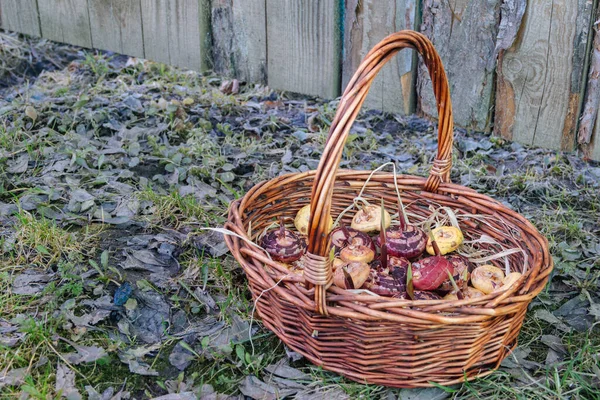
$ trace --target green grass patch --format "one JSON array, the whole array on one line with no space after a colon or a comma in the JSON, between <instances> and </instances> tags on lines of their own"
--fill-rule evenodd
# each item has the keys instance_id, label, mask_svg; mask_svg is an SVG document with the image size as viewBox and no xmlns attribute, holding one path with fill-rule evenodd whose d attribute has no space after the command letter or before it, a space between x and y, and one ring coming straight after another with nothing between
<instances>
[{"instance_id":1,"label":"green grass patch","mask_svg":"<svg viewBox=\"0 0 600 400\"><path fill-rule=\"evenodd\" d=\"M217 209L208 203L201 204L193 195L182 196L175 190L165 194L156 193L152 188L147 188L137 194L141 201L148 201L152 202L152 212L146 217L149 221L158 226L168 226L177 228L184 224L199 224L203 226L207 226L211 224L222 224L225 220L223 214L225 209Z\"/></svg>"}]
</instances>

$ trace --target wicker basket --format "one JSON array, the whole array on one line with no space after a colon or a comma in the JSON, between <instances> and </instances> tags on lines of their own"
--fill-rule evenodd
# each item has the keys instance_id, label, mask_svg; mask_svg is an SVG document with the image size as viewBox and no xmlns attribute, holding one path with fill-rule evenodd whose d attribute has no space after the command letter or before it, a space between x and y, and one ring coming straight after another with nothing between
<instances>
[{"instance_id":1,"label":"wicker basket","mask_svg":"<svg viewBox=\"0 0 600 400\"><path fill-rule=\"evenodd\" d=\"M447 79L440 59L431 42L421 34L411 31L401 31L387 37L368 53L343 94L317 171L285 175L256 185L241 199L231 203L226 228L251 241L256 241L259 233L279 216L293 219L299 209L310 202L311 212L307 254L310 260L305 267L304 276L290 275L282 265L269 259L262 250L233 235L225 237L231 252L246 272L258 312L265 325L291 348L315 364L359 382L409 388L430 386L432 382L447 385L491 374L514 347L529 303L544 288L553 267L546 239L522 216L494 200L471 189L449 182L453 136L453 119ZM413 48L422 56L431 76L439 113L438 153L428 178L398 175L397 183L408 212L425 217L431 213L429 205L449 207L462 215L461 226L466 238L478 238L485 233L507 247L520 247L523 251L507 256L511 270L523 272L522 279L508 290L469 300L445 301L441 300L411 301L354 293L331 286L332 272L328 261L329 241L325 226L330 214L336 217L357 195L369 177L370 171L337 170L349 131L376 74L393 55L403 48ZM379 204L382 197L388 209L394 209L397 200L393 174L376 172L369 180L363 196ZM349 224L351 215L347 214L342 221ZM505 267L504 261L499 260L498 266Z\"/></svg>"}]
</instances>

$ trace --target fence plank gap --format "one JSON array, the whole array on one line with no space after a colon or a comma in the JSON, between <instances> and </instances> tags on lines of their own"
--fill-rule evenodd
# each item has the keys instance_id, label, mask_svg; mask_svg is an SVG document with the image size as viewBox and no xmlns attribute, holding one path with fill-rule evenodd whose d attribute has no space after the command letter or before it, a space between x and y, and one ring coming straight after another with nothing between
<instances>
[{"instance_id":1,"label":"fence plank gap","mask_svg":"<svg viewBox=\"0 0 600 400\"><path fill-rule=\"evenodd\" d=\"M432 40L442 59L448 76L453 106L453 115L457 126L483 131L489 131L491 127L491 111L493 107L493 83L496 60L496 44L499 31L500 7L502 0L473 1L467 0L454 0L441 2L436 0L423 0L423 6L421 31ZM437 108L429 75L423 63L419 62L417 90L418 96L418 109L427 116L437 117Z\"/></svg>"},{"instance_id":2,"label":"fence plank gap","mask_svg":"<svg viewBox=\"0 0 600 400\"><path fill-rule=\"evenodd\" d=\"M266 19L266 5L264 0L212 0L212 7L211 23L212 31L212 50L213 70L219 74L237 78L244 81L266 83L267 46Z\"/></svg>"},{"instance_id":3,"label":"fence plank gap","mask_svg":"<svg viewBox=\"0 0 600 400\"><path fill-rule=\"evenodd\" d=\"M92 48L92 43L87 0L40 0L38 3L39 8L42 37L55 41L72 44L83 47Z\"/></svg>"},{"instance_id":4,"label":"fence plank gap","mask_svg":"<svg viewBox=\"0 0 600 400\"><path fill-rule=\"evenodd\" d=\"M299 0L295 1L279 0L267 0L267 13L269 21L267 25L268 83L271 88L319 96L332 99L340 94L341 64L341 44L340 9L338 0L323 0L319 1Z\"/></svg>"},{"instance_id":5,"label":"fence plank gap","mask_svg":"<svg viewBox=\"0 0 600 400\"><path fill-rule=\"evenodd\" d=\"M600 125L597 121L595 131L593 137L592 137L589 145L586 149L586 158L597 161L600 161L600 129L599 127Z\"/></svg>"},{"instance_id":6,"label":"fence plank gap","mask_svg":"<svg viewBox=\"0 0 600 400\"><path fill-rule=\"evenodd\" d=\"M89 2L90 23L93 47L100 49L106 50L137 57L144 57L144 50L141 19L141 5L140 0L95 0Z\"/></svg>"},{"instance_id":7,"label":"fence plank gap","mask_svg":"<svg viewBox=\"0 0 600 400\"><path fill-rule=\"evenodd\" d=\"M10 31L14 31L33 36L41 36L39 17L36 0L0 0L0 28Z\"/></svg>"},{"instance_id":8,"label":"fence plank gap","mask_svg":"<svg viewBox=\"0 0 600 400\"><path fill-rule=\"evenodd\" d=\"M342 66L342 87L345 87L355 72L364 56L381 40L391 33L406 29L415 29L415 20L417 4L417 0L346 0L346 6L344 26L344 58ZM404 50L399 53L384 66L374 81L364 104L366 108L376 109L388 112L396 112L406 115L414 112L416 68L413 64L414 52L409 50Z\"/></svg>"},{"instance_id":9,"label":"fence plank gap","mask_svg":"<svg viewBox=\"0 0 600 400\"><path fill-rule=\"evenodd\" d=\"M209 0L142 0L142 17L145 57L152 60L199 71L207 70L208 66L209 54L210 9Z\"/></svg>"},{"instance_id":10,"label":"fence plank gap","mask_svg":"<svg viewBox=\"0 0 600 400\"><path fill-rule=\"evenodd\" d=\"M589 144L598 112L598 108L600 104L600 32L596 26L592 50L591 63L587 86L587 94L584 108L581 119L578 135L578 143L583 144Z\"/></svg>"},{"instance_id":11,"label":"fence plank gap","mask_svg":"<svg viewBox=\"0 0 600 400\"><path fill-rule=\"evenodd\" d=\"M600 8L596 3L596 8L594 18L590 21L593 26L591 38L591 45L589 49L589 70L587 74L586 97L581 114L577 141L582 152L585 158L592 159L600 161L600 140L597 139L600 131L600 125L598 113L598 109L600 105L600 24L597 23L600 16Z\"/></svg>"},{"instance_id":12,"label":"fence plank gap","mask_svg":"<svg viewBox=\"0 0 600 400\"><path fill-rule=\"evenodd\" d=\"M592 4L586 0L566 2L539 0L529 0L520 34L515 44L505 52L501 53L498 62L498 71L496 105L496 132L504 137L523 143L552 149L573 150L583 82L583 69Z\"/></svg>"}]
</instances>

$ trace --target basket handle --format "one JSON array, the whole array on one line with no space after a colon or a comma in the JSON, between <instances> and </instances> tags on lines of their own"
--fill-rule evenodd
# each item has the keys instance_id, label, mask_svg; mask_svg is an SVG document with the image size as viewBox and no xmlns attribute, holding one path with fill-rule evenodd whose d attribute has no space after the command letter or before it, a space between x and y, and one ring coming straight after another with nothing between
<instances>
[{"instance_id":1,"label":"basket handle","mask_svg":"<svg viewBox=\"0 0 600 400\"><path fill-rule=\"evenodd\" d=\"M453 132L452 108L447 78L440 57L429 39L420 33L408 29L390 35L377 44L366 56L343 93L334 119L331 125L329 136L314 179L311 197L311 217L309 225L307 259L304 274L307 281L315 286L315 306L318 313L327 315L325 296L327 288L332 284L333 276L328 252L330 245L328 219L330 211L335 178L349 131L366 97L373 80L381 68L399 51L404 48L413 48L421 55L430 75L437 104L439 118L438 131L438 152L424 187L425 191L436 192L440 183L449 181L452 158Z\"/></svg>"}]
</instances>

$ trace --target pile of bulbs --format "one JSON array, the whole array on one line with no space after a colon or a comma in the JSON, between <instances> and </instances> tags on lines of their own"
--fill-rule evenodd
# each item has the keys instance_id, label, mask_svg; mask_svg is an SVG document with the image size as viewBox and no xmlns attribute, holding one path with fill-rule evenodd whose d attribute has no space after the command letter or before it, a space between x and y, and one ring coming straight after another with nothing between
<instances>
[{"instance_id":1,"label":"pile of bulbs","mask_svg":"<svg viewBox=\"0 0 600 400\"><path fill-rule=\"evenodd\" d=\"M464 240L461 230L454 226L442 226L427 232L408 223L402 207L399 207L399 224L391 226L391 214L383 207L366 204L354 216L350 227L340 226L330 231L333 261L334 285L344 289L364 289L381 296L417 300L437 300L442 299L455 300L477 298L493 292L506 290L521 278L520 272L512 272L506 276L500 268L490 264L475 267L467 258L455 253ZM283 263L292 271L301 274L303 270L310 211L310 204L299 210L294 221L298 233L286 228L281 218L279 228L268 231L262 239L262 246L274 260ZM334 224L330 218L329 227Z\"/></svg>"}]
</instances>

